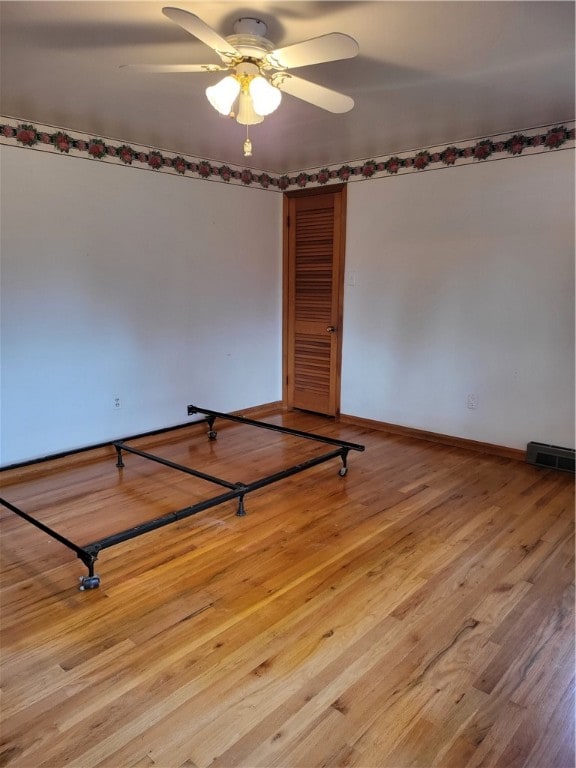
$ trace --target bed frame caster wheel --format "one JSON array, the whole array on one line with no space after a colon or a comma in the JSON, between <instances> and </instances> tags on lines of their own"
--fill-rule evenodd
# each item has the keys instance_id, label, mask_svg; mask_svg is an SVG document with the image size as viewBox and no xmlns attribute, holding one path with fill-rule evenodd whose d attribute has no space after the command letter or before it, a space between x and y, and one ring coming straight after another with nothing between
<instances>
[{"instance_id":1,"label":"bed frame caster wheel","mask_svg":"<svg viewBox=\"0 0 576 768\"><path fill-rule=\"evenodd\" d=\"M339 476L344 477L346 476L348 471L348 467L342 467L338 472Z\"/></svg>"},{"instance_id":2,"label":"bed frame caster wheel","mask_svg":"<svg viewBox=\"0 0 576 768\"><path fill-rule=\"evenodd\" d=\"M211 440L212 441L217 439L217 431L213 430L209 430L207 434L210 441Z\"/></svg>"},{"instance_id":3,"label":"bed frame caster wheel","mask_svg":"<svg viewBox=\"0 0 576 768\"><path fill-rule=\"evenodd\" d=\"M82 591L94 589L98 588L100 585L100 578L97 574L93 576L86 576L80 577L80 583L79 590Z\"/></svg>"}]
</instances>

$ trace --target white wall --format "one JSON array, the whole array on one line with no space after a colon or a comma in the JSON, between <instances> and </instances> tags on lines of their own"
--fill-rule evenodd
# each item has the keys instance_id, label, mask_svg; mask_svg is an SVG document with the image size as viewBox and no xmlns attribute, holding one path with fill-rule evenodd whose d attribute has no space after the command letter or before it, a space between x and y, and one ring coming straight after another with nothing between
<instances>
[{"instance_id":1,"label":"white wall","mask_svg":"<svg viewBox=\"0 0 576 768\"><path fill-rule=\"evenodd\" d=\"M2 145L1 399L1 464L8 464L187 421L188 402L227 411L278 400L281 394L281 194L187 178ZM345 292L342 387L343 413L521 449L530 440L574 446L574 187L572 151L559 151L350 184L348 196L347 283ZM467 409L468 394L478 396L478 408ZM113 409L114 397L121 397L121 409Z\"/></svg>"},{"instance_id":2,"label":"white wall","mask_svg":"<svg viewBox=\"0 0 576 768\"><path fill-rule=\"evenodd\" d=\"M248 189L12 147L1 147L2 194L2 300L1 461L3 465L187 421L186 405L191 403L225 412L281 399L281 196L264 190ZM115 396L121 398L120 410L112 407Z\"/></svg>"},{"instance_id":3,"label":"white wall","mask_svg":"<svg viewBox=\"0 0 576 768\"><path fill-rule=\"evenodd\" d=\"M574 152L561 151L351 184L349 188L342 391L342 412L357 416L517 448L532 440L574 447ZM469 393L479 398L476 410L466 407Z\"/></svg>"}]
</instances>

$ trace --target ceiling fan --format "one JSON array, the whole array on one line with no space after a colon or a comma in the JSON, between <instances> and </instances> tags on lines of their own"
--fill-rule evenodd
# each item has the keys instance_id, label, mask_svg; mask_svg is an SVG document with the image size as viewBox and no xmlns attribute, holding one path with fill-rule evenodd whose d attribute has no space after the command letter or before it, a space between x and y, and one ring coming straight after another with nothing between
<instances>
[{"instance_id":1,"label":"ceiling fan","mask_svg":"<svg viewBox=\"0 0 576 768\"><path fill-rule=\"evenodd\" d=\"M354 108L353 98L292 74L287 70L311 65L350 58L358 55L359 47L354 38L342 33L330 33L278 49L266 38L267 26L262 20L249 17L239 18L234 25L234 34L223 37L194 13L174 7L166 7L161 10L165 16L214 50L221 59L222 64L123 65L138 71L156 73L209 73L223 71L228 73L221 81L205 90L210 104L221 114L234 117L237 122L247 126L247 136L244 145L244 156L251 156L252 148L248 133L248 126L260 123L279 106L284 92L333 113L344 113Z\"/></svg>"}]
</instances>

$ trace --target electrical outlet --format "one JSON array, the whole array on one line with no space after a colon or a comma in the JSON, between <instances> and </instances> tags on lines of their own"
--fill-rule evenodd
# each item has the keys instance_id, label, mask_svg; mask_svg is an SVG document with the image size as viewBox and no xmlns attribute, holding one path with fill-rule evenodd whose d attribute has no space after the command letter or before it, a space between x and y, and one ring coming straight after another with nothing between
<instances>
[{"instance_id":1,"label":"electrical outlet","mask_svg":"<svg viewBox=\"0 0 576 768\"><path fill-rule=\"evenodd\" d=\"M473 410L477 409L478 407L479 399L478 394L474 393L470 393L467 397L467 408Z\"/></svg>"},{"instance_id":2,"label":"electrical outlet","mask_svg":"<svg viewBox=\"0 0 576 768\"><path fill-rule=\"evenodd\" d=\"M351 270L346 273L346 285L353 287L355 287L357 283L357 274L355 270Z\"/></svg>"},{"instance_id":3,"label":"electrical outlet","mask_svg":"<svg viewBox=\"0 0 576 768\"><path fill-rule=\"evenodd\" d=\"M115 410L121 408L121 402L120 397L114 397L113 402L113 407Z\"/></svg>"}]
</instances>

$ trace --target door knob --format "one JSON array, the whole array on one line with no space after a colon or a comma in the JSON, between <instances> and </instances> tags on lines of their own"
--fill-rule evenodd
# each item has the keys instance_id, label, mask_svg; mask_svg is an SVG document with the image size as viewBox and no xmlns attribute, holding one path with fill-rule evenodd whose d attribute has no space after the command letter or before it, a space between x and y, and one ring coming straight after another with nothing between
<instances>
[{"instance_id":1,"label":"door knob","mask_svg":"<svg viewBox=\"0 0 576 768\"><path fill-rule=\"evenodd\" d=\"M337 328L333 326L328 326L326 330L328 330L326 331L332 333L336 332Z\"/></svg>"}]
</instances>

